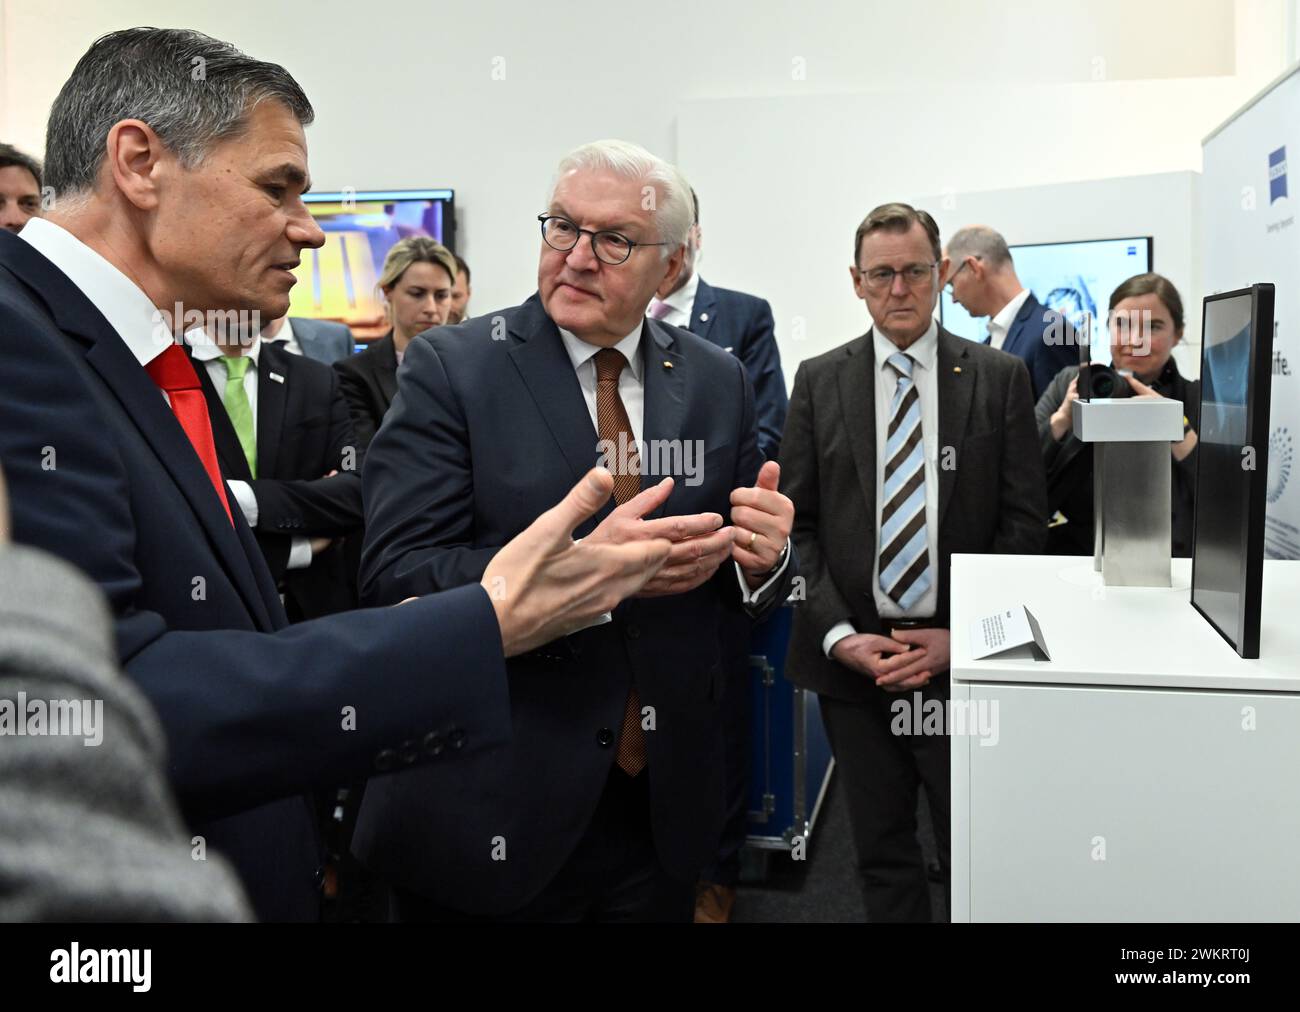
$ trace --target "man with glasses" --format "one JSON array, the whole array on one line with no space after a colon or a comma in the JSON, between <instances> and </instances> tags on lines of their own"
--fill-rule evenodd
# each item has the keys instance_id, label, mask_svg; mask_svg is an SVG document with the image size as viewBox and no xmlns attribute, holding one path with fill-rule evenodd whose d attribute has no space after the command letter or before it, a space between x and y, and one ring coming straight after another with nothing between
<instances>
[{"instance_id":1,"label":"man with glasses","mask_svg":"<svg viewBox=\"0 0 1300 1012\"><path fill-rule=\"evenodd\" d=\"M637 599L620 605L605 620L552 643L508 666L514 738L448 778L413 770L368 786L354 845L359 858L396 885L401 919L490 918L557 921L692 920L695 879L715 849L724 813L720 702L725 683L722 644L725 615L741 609L762 617L787 596L797 566L789 539L794 507L778 490L779 466L759 456L752 389L740 361L699 337L645 316L654 292L680 270L692 213L689 189L673 167L635 145L607 140L576 149L561 162L548 209L540 215L539 291L522 305L421 334L407 348L396 401L369 449L364 474L367 532L361 570L363 598L377 604L477 581L498 548L545 507L548 493L601 459L615 473L615 502L574 533L585 541L622 543L660 535L674 542L666 565Z\"/></svg>"},{"instance_id":2,"label":"man with glasses","mask_svg":"<svg viewBox=\"0 0 1300 1012\"><path fill-rule=\"evenodd\" d=\"M822 716L847 796L866 911L871 921L924 921L932 918L927 874L916 832L918 785L924 783L945 889L949 881L949 751L945 728L914 736L911 710L936 700L947 713L949 652L949 557L954 553L1037 553L1045 538L1045 492L1028 377L1022 361L939 329L932 315L949 262L941 255L938 229L929 213L893 202L874 209L856 229L851 279L874 324L866 334L799 366L781 449L782 486L798 510L793 536L807 581L807 599L795 613L786 677L819 694ZM899 720L900 700L909 719Z\"/></svg>"},{"instance_id":3,"label":"man with glasses","mask_svg":"<svg viewBox=\"0 0 1300 1012\"><path fill-rule=\"evenodd\" d=\"M1079 353L1075 331L1060 314L1044 306L1019 281L1007 242L998 232L986 226L976 225L960 229L950 239L946 253L950 266L947 281L955 301L974 317L989 317L988 334L983 343L1023 359L1028 368L1036 400L1061 370L1077 363Z\"/></svg>"}]
</instances>

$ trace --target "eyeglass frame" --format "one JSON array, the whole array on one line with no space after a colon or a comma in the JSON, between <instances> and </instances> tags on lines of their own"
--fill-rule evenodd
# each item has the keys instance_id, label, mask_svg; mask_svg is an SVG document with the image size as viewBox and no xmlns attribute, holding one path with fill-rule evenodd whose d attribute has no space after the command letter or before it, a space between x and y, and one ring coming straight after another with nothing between
<instances>
[{"instance_id":1,"label":"eyeglass frame","mask_svg":"<svg viewBox=\"0 0 1300 1012\"><path fill-rule=\"evenodd\" d=\"M915 266L925 266L930 273L940 266L942 260L928 263L919 263L905 265L903 269L895 269L891 267L881 267L866 269L854 265L865 286L876 291L887 291L891 289L895 278L903 275L903 271ZM874 286L868 277L869 271L883 271L888 269L891 273L888 281L881 285ZM904 283L910 289L917 287L904 276ZM921 283L919 278L917 284Z\"/></svg>"},{"instance_id":2,"label":"eyeglass frame","mask_svg":"<svg viewBox=\"0 0 1300 1012\"><path fill-rule=\"evenodd\" d=\"M537 216L540 226L543 239L550 248L560 252L572 252L579 245L584 234L589 236L593 256L602 263L612 266L618 266L628 261L636 248L644 246L660 246L671 245L667 241L653 242L642 242L633 240L619 232L609 229L594 230L583 229L566 216L557 214L543 212ZM546 232L547 221L557 219L566 222L575 229L577 236L573 245L565 249L554 246L547 237ZM619 240L628 244L627 256L616 262L611 262L601 257L595 247L596 237L602 234L614 236Z\"/></svg>"},{"instance_id":3,"label":"eyeglass frame","mask_svg":"<svg viewBox=\"0 0 1300 1012\"><path fill-rule=\"evenodd\" d=\"M972 254L963 257L961 264L952 273L942 287L950 289L956 276L968 265L971 260L978 260L982 262L982 257Z\"/></svg>"}]
</instances>

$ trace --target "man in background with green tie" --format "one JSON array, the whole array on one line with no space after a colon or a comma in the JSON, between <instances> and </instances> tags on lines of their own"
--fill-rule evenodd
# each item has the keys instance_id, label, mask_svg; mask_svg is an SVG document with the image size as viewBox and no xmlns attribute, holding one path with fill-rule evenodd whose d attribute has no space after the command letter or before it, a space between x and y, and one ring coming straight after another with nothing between
<instances>
[{"instance_id":1,"label":"man in background with green tie","mask_svg":"<svg viewBox=\"0 0 1300 1012\"><path fill-rule=\"evenodd\" d=\"M207 400L220 466L279 586L291 621L299 621L356 607L354 581L348 577L339 539L362 528L360 461L348 408L339 390L335 373L327 365L290 353L257 335L257 329L218 319L209 329L192 331L185 336Z\"/></svg>"}]
</instances>

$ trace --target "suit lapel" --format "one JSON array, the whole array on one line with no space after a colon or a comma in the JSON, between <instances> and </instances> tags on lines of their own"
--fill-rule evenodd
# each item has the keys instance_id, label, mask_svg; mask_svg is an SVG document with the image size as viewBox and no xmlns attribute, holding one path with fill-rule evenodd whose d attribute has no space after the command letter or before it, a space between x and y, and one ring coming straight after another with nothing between
<instances>
[{"instance_id":1,"label":"suit lapel","mask_svg":"<svg viewBox=\"0 0 1300 1012\"><path fill-rule=\"evenodd\" d=\"M385 409L391 405L397 393L396 372L397 368L396 351L392 331L377 344L376 349L377 360L374 364L374 374L379 387L385 399Z\"/></svg>"},{"instance_id":2,"label":"suit lapel","mask_svg":"<svg viewBox=\"0 0 1300 1012\"><path fill-rule=\"evenodd\" d=\"M876 432L876 381L873 336L870 330L865 336L849 344L845 350L846 361L838 371L838 383L841 412L867 510L868 516L875 516L877 439Z\"/></svg>"},{"instance_id":3,"label":"suit lapel","mask_svg":"<svg viewBox=\"0 0 1300 1012\"><path fill-rule=\"evenodd\" d=\"M642 443L646 450L652 446L666 447L680 438L685 415L685 394L687 375L684 360L671 329L659 322L647 318L641 341L642 372L644 395L644 410L642 426ZM642 472L641 485L643 490L657 483L664 475L651 473L648 469ZM660 516L667 507L665 503L650 516Z\"/></svg>"},{"instance_id":4,"label":"suit lapel","mask_svg":"<svg viewBox=\"0 0 1300 1012\"><path fill-rule=\"evenodd\" d=\"M289 390L292 379L288 353L281 354L280 350L263 342L260 352L257 374L258 392L257 421L257 460L259 477L272 477L278 474L278 462Z\"/></svg>"},{"instance_id":5,"label":"suit lapel","mask_svg":"<svg viewBox=\"0 0 1300 1012\"><path fill-rule=\"evenodd\" d=\"M597 433L592 423L586 400L558 329L546 314L537 296L533 296L520 308L510 328L510 333L519 339L510 349L508 354L566 461L576 481L597 463Z\"/></svg>"},{"instance_id":6,"label":"suit lapel","mask_svg":"<svg viewBox=\"0 0 1300 1012\"><path fill-rule=\"evenodd\" d=\"M1025 331L1029 320L1035 309L1041 309L1037 301L1031 293L1021 307L1012 323L1005 341L1001 350L1011 354L1019 355L1018 347Z\"/></svg>"},{"instance_id":7,"label":"suit lapel","mask_svg":"<svg viewBox=\"0 0 1300 1012\"><path fill-rule=\"evenodd\" d=\"M940 328L939 334L937 364L938 369L937 384L939 424L939 468L938 523L941 531L948 506L951 502L958 467L969 466L962 460L962 446L970 412L976 380L976 366L966 341Z\"/></svg>"},{"instance_id":8,"label":"suit lapel","mask_svg":"<svg viewBox=\"0 0 1300 1012\"><path fill-rule=\"evenodd\" d=\"M712 287L700 278L697 287L696 296L693 304L690 325L687 329L699 336L707 339L716 317L716 296Z\"/></svg>"}]
</instances>

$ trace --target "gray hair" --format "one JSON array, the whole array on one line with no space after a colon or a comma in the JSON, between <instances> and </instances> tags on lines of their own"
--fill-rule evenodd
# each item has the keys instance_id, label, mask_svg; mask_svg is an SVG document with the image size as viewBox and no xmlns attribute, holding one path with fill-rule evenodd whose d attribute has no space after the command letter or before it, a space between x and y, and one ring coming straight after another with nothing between
<instances>
[{"instance_id":1,"label":"gray hair","mask_svg":"<svg viewBox=\"0 0 1300 1012\"><path fill-rule=\"evenodd\" d=\"M283 67L248 57L232 45L191 30L133 28L104 35L81 57L53 104L47 126L45 181L62 198L92 190L105 154L105 142L112 125L126 119L139 119L150 127L187 170L197 166L215 144L245 131L249 114L264 100L281 101L304 127L312 122L315 113L303 90Z\"/></svg>"},{"instance_id":2,"label":"gray hair","mask_svg":"<svg viewBox=\"0 0 1300 1012\"><path fill-rule=\"evenodd\" d=\"M657 192L654 209L659 240L667 244L661 247L661 257L665 259L685 243L694 220L694 207L690 187L676 167L636 144L619 140L602 140L583 145L569 152L560 162L551 186L551 198L560 179L569 172L576 170L603 170L653 186Z\"/></svg>"},{"instance_id":3,"label":"gray hair","mask_svg":"<svg viewBox=\"0 0 1300 1012\"><path fill-rule=\"evenodd\" d=\"M953 234L948 243L948 256L955 261L971 255L993 267L997 267L1012 263L1012 257L1008 246L1003 236L988 226L974 225L962 228Z\"/></svg>"}]
</instances>

